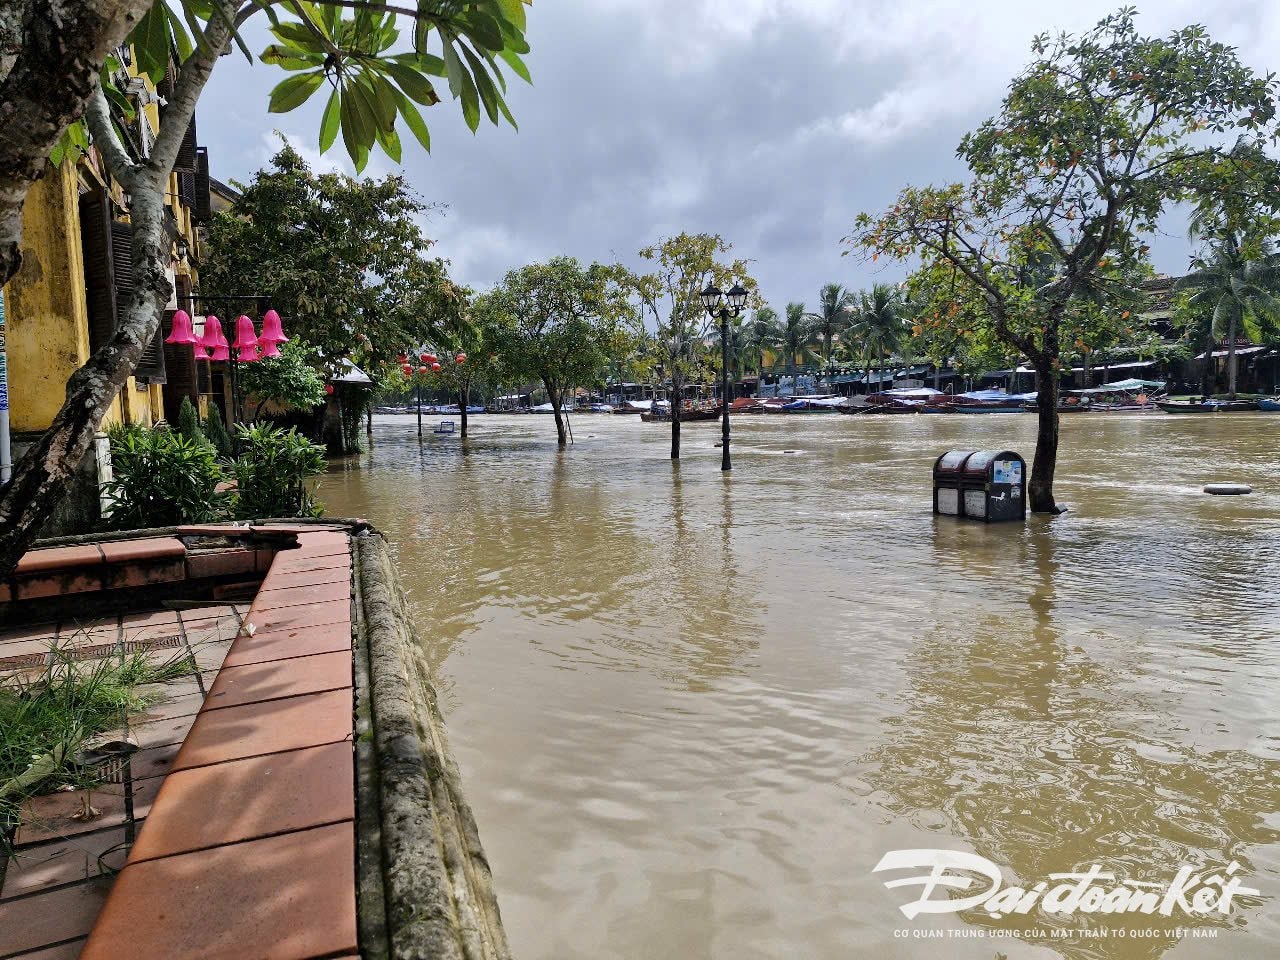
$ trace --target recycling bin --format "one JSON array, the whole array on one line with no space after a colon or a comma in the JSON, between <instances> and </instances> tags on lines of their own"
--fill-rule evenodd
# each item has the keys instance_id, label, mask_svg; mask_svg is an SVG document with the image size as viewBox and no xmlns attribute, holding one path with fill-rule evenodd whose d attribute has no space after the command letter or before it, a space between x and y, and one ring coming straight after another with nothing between
<instances>
[{"instance_id":1,"label":"recycling bin","mask_svg":"<svg viewBox=\"0 0 1280 960\"><path fill-rule=\"evenodd\" d=\"M975 452L966 450L952 450L941 455L935 462L933 473L933 503L934 513L949 516L962 516L961 483L962 470L967 460Z\"/></svg>"},{"instance_id":2,"label":"recycling bin","mask_svg":"<svg viewBox=\"0 0 1280 960\"><path fill-rule=\"evenodd\" d=\"M990 522L1026 520L1026 468L1024 459L1014 451L976 451L966 458L960 468L960 500L962 515L968 518Z\"/></svg>"}]
</instances>

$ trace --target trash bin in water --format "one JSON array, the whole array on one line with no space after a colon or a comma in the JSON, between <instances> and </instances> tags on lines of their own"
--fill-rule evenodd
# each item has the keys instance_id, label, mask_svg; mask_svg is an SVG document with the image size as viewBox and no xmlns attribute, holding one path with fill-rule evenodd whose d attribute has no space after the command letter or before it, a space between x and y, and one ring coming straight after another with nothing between
<instances>
[{"instance_id":1,"label":"trash bin in water","mask_svg":"<svg viewBox=\"0 0 1280 960\"><path fill-rule=\"evenodd\" d=\"M1026 520L1026 464L1021 456L1011 451L979 451L968 455L960 469L960 497L963 516L987 522Z\"/></svg>"},{"instance_id":2,"label":"trash bin in water","mask_svg":"<svg viewBox=\"0 0 1280 960\"><path fill-rule=\"evenodd\" d=\"M961 495L961 476L965 463L975 451L963 450L953 450L943 454L935 462L933 474L933 503L934 513L951 516L963 516Z\"/></svg>"}]
</instances>

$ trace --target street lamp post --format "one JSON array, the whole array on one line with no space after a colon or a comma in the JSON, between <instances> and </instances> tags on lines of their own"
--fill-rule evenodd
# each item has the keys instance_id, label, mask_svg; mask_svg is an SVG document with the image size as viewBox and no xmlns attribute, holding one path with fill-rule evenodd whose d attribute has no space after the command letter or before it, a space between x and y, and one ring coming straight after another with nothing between
<instances>
[{"instance_id":1,"label":"street lamp post","mask_svg":"<svg viewBox=\"0 0 1280 960\"><path fill-rule=\"evenodd\" d=\"M731 471L730 444L728 356L729 319L738 317L745 305L749 293L737 282L725 295L711 282L701 293L702 304L711 318L719 320L722 351L722 471Z\"/></svg>"}]
</instances>

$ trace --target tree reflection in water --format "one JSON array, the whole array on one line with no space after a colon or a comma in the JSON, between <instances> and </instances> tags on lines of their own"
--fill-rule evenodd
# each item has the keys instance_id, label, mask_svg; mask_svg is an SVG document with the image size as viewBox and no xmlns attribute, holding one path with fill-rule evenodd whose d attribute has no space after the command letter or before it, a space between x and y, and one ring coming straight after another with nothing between
<instances>
[{"instance_id":1,"label":"tree reflection in water","mask_svg":"<svg viewBox=\"0 0 1280 960\"><path fill-rule=\"evenodd\" d=\"M1212 872L1238 860L1245 886L1267 888L1248 857L1251 846L1276 843L1280 833L1264 820L1280 809L1280 764L1239 750L1198 750L1162 704L1120 690L1122 677L1063 642L1055 614L1058 567L1052 525L1033 522L1025 536L1011 535L1010 575L1034 574L1028 601L1032 622L988 612L923 638L908 657L904 711L886 720L885 741L860 760L859 776L873 788L867 800L940 835L938 847L954 847L956 840L1002 867L1006 883L1029 887L1053 874L1086 870L1095 863L1117 875L1110 888L1127 878L1168 884L1184 864ZM1176 929L1211 925L1242 929L1259 901L1239 897L1231 914L1191 918L1177 910L1173 916L1033 913L999 920L976 910L961 915L970 924L1023 932L1024 938L1073 958L1156 958L1178 943ZM964 553L939 549L938 560L964 573ZM1114 937L1119 929L1157 932L1139 939ZM1061 941L1043 937L1053 927L1069 935ZM1105 937L1085 936L1085 929L1113 934Z\"/></svg>"}]
</instances>

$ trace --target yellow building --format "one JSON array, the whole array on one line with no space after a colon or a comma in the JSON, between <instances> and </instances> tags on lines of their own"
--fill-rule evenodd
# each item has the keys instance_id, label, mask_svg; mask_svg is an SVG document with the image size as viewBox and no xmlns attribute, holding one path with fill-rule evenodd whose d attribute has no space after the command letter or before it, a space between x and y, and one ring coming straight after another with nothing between
<instances>
[{"instance_id":1,"label":"yellow building","mask_svg":"<svg viewBox=\"0 0 1280 960\"><path fill-rule=\"evenodd\" d=\"M113 332L133 280L128 198L91 153L66 160L34 184L23 207L22 268L3 289L3 338L7 375L11 456L14 462L47 429L63 404L67 380ZM199 225L211 216L207 152L196 146L194 121L170 181L165 226L172 242L169 274L176 290L159 331L102 422L102 430L116 422L148 424L175 417L184 395L196 402L201 391L191 347L165 347L171 314L195 288L193 262L199 252ZM46 530L51 533L84 528L98 519L100 484L111 477L105 433L100 433L81 470L82 480ZM139 107L134 122L125 124L126 148L138 155L146 152L158 131L160 92L143 79L134 76L125 86Z\"/></svg>"}]
</instances>

